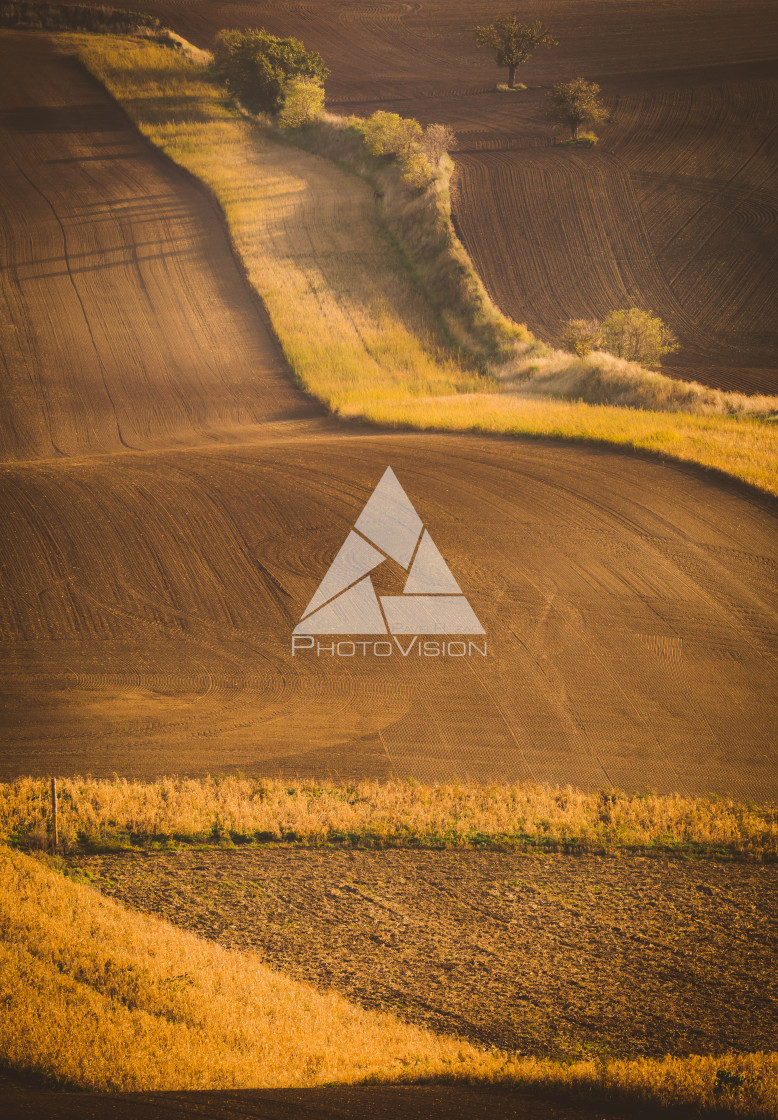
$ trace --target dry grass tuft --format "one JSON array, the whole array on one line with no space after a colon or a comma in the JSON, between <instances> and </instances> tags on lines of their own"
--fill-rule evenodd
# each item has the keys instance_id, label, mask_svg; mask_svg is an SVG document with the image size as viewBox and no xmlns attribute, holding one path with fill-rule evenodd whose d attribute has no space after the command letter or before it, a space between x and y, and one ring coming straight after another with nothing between
<instances>
[{"instance_id":1,"label":"dry grass tuft","mask_svg":"<svg viewBox=\"0 0 778 1120\"><path fill-rule=\"evenodd\" d=\"M59 828L66 847L111 848L133 844L290 842L311 845L339 843L379 846L398 844L451 848L484 847L597 851L621 849L724 854L738 859L778 859L778 806L746 806L724 799L649 794L627 795L614 790L589 793L574 789L531 785L478 785L450 784L429 787L400 781L382 782L365 780L351 786L324 786L312 782L230 776L216 779L161 778L149 783L124 779L63 778L59 783ZM0 786L0 840L44 846L48 836L49 796L47 781L35 778L20 778Z\"/></svg>"},{"instance_id":2,"label":"dry grass tuft","mask_svg":"<svg viewBox=\"0 0 778 1120\"><path fill-rule=\"evenodd\" d=\"M494 372L508 388L521 396L538 399L555 397L581 401L590 404L690 413L712 416L728 416L749 415L766 418L778 413L778 397L720 391L694 382L681 381L601 351L596 351L583 359L575 358L560 350L537 360L520 359Z\"/></svg>"}]
</instances>

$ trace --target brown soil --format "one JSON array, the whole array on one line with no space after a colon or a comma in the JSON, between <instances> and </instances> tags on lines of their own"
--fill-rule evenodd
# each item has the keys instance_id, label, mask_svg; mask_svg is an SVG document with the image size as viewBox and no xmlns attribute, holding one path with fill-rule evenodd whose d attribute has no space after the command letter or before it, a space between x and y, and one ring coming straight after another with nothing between
<instances>
[{"instance_id":1,"label":"brown soil","mask_svg":"<svg viewBox=\"0 0 778 1120\"><path fill-rule=\"evenodd\" d=\"M724 792L761 801L778 793L774 733L778 711L778 515L776 503L699 471L602 449L473 437L380 434L326 420L290 384L264 321L242 282L213 209L196 187L143 144L100 88L38 36L3 34L1 183L7 265L0 278L11 321L0 423L0 573L0 778L22 773L199 774L239 768L257 774L544 780L590 787ZM488 631L489 657L481 659L291 657L290 632L375 484L391 463Z\"/></svg>"},{"instance_id":2,"label":"brown soil","mask_svg":"<svg viewBox=\"0 0 778 1120\"><path fill-rule=\"evenodd\" d=\"M615 307L637 305L655 310L677 333L683 349L666 361L667 371L726 389L778 393L778 340L774 311L778 298L778 135L778 17L770 0L538 0L530 13L554 28L560 46L537 54L517 76L530 87L525 93L503 93L495 88L506 76L474 42L472 30L507 7L489 0L427 0L417 3L322 0L313 5L289 1L146 0L140 4L204 47L223 26L264 26L278 35L294 35L322 53L332 71L327 93L333 109L362 114L381 108L451 125L458 133L456 216L465 243L494 298L506 312L552 342L566 317L602 316ZM598 81L612 116L595 151L573 151L553 145L566 136L545 122L541 102L550 84L578 76Z\"/></svg>"},{"instance_id":3,"label":"brown soil","mask_svg":"<svg viewBox=\"0 0 778 1120\"><path fill-rule=\"evenodd\" d=\"M183 1117L196 1117L205 1120L364 1120L368 1116L376 1120L538 1120L649 1120L665 1113L632 1105L623 1110L617 1106L553 1101L507 1090L462 1086L363 1086L308 1089L108 1094L61 1093L42 1089L38 1086L3 1077L0 1072L0 1091L3 1095L4 1120L176 1120ZM673 1120L693 1120L700 1113L673 1111Z\"/></svg>"},{"instance_id":4,"label":"brown soil","mask_svg":"<svg viewBox=\"0 0 778 1120\"><path fill-rule=\"evenodd\" d=\"M652 1055L772 1050L778 1045L778 985L774 967L778 941L778 867L628 857L612 858L445 852L281 850L205 851L68 857L70 871L91 876L100 889L134 908L160 916L226 946L257 950L269 964L297 978L336 990L367 1007L392 1010L411 1021L509 1051L555 1057Z\"/></svg>"}]
</instances>

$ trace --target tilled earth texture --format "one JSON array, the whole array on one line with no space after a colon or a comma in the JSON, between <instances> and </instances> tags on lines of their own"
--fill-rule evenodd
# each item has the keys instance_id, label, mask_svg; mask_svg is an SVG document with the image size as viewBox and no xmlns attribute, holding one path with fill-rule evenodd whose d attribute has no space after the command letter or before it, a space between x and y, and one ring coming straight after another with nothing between
<instances>
[{"instance_id":1,"label":"tilled earth texture","mask_svg":"<svg viewBox=\"0 0 778 1120\"><path fill-rule=\"evenodd\" d=\"M461 436L377 433L329 420L292 387L260 309L242 283L217 216L200 189L146 147L100 87L38 35L0 35L0 175L5 374L0 382L0 775L210 773L238 769L254 774L529 780L694 793L714 791L760 800L776 795L775 732L778 723L778 519L775 501L694 469L595 448ZM291 632L387 466L392 466L486 631L488 655L459 656L291 654ZM397 593L405 574L388 560L373 575L378 592Z\"/></svg>"},{"instance_id":2,"label":"tilled earth texture","mask_svg":"<svg viewBox=\"0 0 778 1120\"><path fill-rule=\"evenodd\" d=\"M603 858L473 852L296 850L279 848L238 852L211 851L69 857L70 872L90 878L102 890L134 908L163 917L226 946L255 950L276 969L341 993L367 1007L389 1009L414 1022L518 1053L559 1057L652 1055L773 1050L778 1044L778 983L774 969L778 944L778 866L628 857Z\"/></svg>"},{"instance_id":3,"label":"tilled earth texture","mask_svg":"<svg viewBox=\"0 0 778 1120\"><path fill-rule=\"evenodd\" d=\"M472 29L512 7L496 0L381 0L321 0L314 4L290 0L146 0L140 5L206 48L222 26L264 26L276 34L296 36L321 52L331 69L327 98L335 111L365 115L379 108L454 127L458 136L455 210L462 237L492 295L505 311L549 341L557 339L564 319L598 316L623 305L650 308L672 326L683 347L665 363L669 372L725 389L777 393L778 211L778 14L771 0L538 0L520 15L543 20L554 30L560 46L536 54L516 75L529 89L506 93L496 88L507 79L487 51L476 48ZM611 116L594 151L560 146L567 133L546 123L542 103L550 85L580 76L598 82Z\"/></svg>"},{"instance_id":4,"label":"tilled earth texture","mask_svg":"<svg viewBox=\"0 0 778 1120\"><path fill-rule=\"evenodd\" d=\"M549 1100L507 1090L464 1086L341 1086L316 1089L193 1091L111 1094L89 1094L56 1092L6 1077L0 1071L0 1092L3 1096L4 1120L175 1120L194 1117L203 1120L366 1120L485 1120L612 1120L656 1120L657 1110ZM698 1113L672 1112L672 1120L696 1120Z\"/></svg>"}]
</instances>

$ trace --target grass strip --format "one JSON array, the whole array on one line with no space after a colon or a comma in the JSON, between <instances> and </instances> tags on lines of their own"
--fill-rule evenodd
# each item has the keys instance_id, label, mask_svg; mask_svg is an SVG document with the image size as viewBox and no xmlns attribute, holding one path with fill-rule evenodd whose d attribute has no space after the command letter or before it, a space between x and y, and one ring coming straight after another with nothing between
<instances>
[{"instance_id":1,"label":"grass strip","mask_svg":"<svg viewBox=\"0 0 778 1120\"><path fill-rule=\"evenodd\" d=\"M62 35L57 38L66 49L75 50L153 143L207 185L225 214L234 247L251 283L264 302L297 382L338 414L394 427L594 441L642 450L711 468L778 496L778 424L752 417L656 411L545 398L529 399L503 391L498 379L483 375L479 361L454 345L419 285L415 284L379 220L370 184L324 159L275 138L271 131L230 107L223 91L209 79L207 68L161 45L127 38Z\"/></svg>"},{"instance_id":2,"label":"grass strip","mask_svg":"<svg viewBox=\"0 0 778 1120\"><path fill-rule=\"evenodd\" d=\"M70 777L58 780L59 830L65 850L118 850L135 847L169 847L179 845L292 843L311 846L338 844L375 848L395 846L438 848L584 852L636 852L771 861L778 859L778 806L741 805L729 799L645 793L628 795L617 790L593 792L544 785L454 784L427 786L401 781L363 781L347 786L233 776L214 778L162 778L149 782ZM46 847L49 833L49 788L46 779L20 778L0 785L0 840L27 847Z\"/></svg>"}]
</instances>

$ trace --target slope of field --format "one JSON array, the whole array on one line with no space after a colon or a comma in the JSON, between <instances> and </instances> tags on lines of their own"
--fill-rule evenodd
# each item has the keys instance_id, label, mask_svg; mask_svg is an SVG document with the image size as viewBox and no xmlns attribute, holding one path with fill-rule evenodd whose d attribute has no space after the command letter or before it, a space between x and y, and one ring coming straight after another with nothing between
<instances>
[{"instance_id":1,"label":"slope of field","mask_svg":"<svg viewBox=\"0 0 778 1120\"><path fill-rule=\"evenodd\" d=\"M236 450L122 457L121 461L30 466L3 473L3 773L202 773L235 766L251 772L353 775L533 779L582 785L704 792L711 788L758 800L776 794L774 754L778 538L773 511L681 470L595 451L516 446L473 438L345 435ZM489 634L489 657L459 658L290 656L290 631L388 463L402 480ZM392 592L390 572L375 587Z\"/></svg>"},{"instance_id":2,"label":"slope of field","mask_svg":"<svg viewBox=\"0 0 778 1120\"><path fill-rule=\"evenodd\" d=\"M97 435L71 440L73 452L120 447L115 417L158 450L8 462L2 473L2 774L204 772L238 767L254 773L503 778L700 792L714 789L760 800L775 794L778 528L774 503L685 468L598 450L457 436L382 435L302 417L311 411L275 367L266 365L242 428L217 377L202 415L229 420L234 447L219 445L159 390L150 391L145 350L165 343L182 378L205 378L241 307L246 308L229 376L241 377L269 336L244 294L215 219L180 175L141 145L104 94L33 37L4 36L16 118L30 121L8 143L35 182L43 175L77 175L85 238L106 207L105 191L166 199L191 236L178 248L200 271L178 278L175 312L163 301L137 322L129 316L150 287L151 267L129 267L101 248L87 276L68 279L98 367L110 372L128 403ZM487 658L291 656L290 632L386 466L392 465L488 632ZM49 221L26 226L31 295L22 303L26 280L8 284L20 339L33 327L50 346L78 320L39 287L51 272L67 272L61 240L53 263ZM46 454L49 422L42 407L24 421L35 395L19 391L6 411L7 459ZM64 362L91 353L65 335L64 352L42 359L32 342L23 342L12 361L16 378L51 383ZM56 423L65 431L97 431L96 414L108 415L100 381L79 399L60 393ZM161 231L131 209L120 228L127 245L158 240ZM396 590L401 573L381 566L377 590ZM290 418L281 440L278 425L256 428L261 416ZM96 293L112 292L111 331ZM100 114L110 112L113 139L107 147ZM203 323L202 304L211 306L214 340ZM136 357L136 330L144 341L144 358Z\"/></svg>"},{"instance_id":3,"label":"slope of field","mask_svg":"<svg viewBox=\"0 0 778 1120\"><path fill-rule=\"evenodd\" d=\"M472 28L503 9L489 0L436 0L423 4L327 0L318 4L193 0L148 0L142 5L204 47L223 26L262 25L281 35L295 34L322 53L333 71L327 90L336 110L365 113L381 108L453 125L459 136L457 216L463 239L498 306L550 342L558 337L562 320L633 304L653 309L672 326L683 346L665 365L669 372L725 389L770 393L778 388L778 341L773 313L778 297L778 192L775 121L778 104L778 21L769 0L670 1L659 6L647 0L540 0L531 13L554 27L560 47L537 55L521 75L531 88L524 95L495 92L504 76L474 44ZM553 131L542 118L543 92L551 83L580 75L600 82L613 119L602 131L601 151L573 155L552 145Z\"/></svg>"},{"instance_id":4,"label":"slope of field","mask_svg":"<svg viewBox=\"0 0 778 1120\"><path fill-rule=\"evenodd\" d=\"M778 867L699 860L628 857L621 858L488 852L295 850L282 847L268 850L121 853L65 857L72 874L84 876L104 893L141 912L159 916L226 947L257 951L267 963L294 978L335 990L370 1010L398 1010L405 1019L438 1032L452 1029L475 1044L528 1055L567 1059L586 1052L621 1057L755 1052L778 1049L778 981L774 968L778 914Z\"/></svg>"},{"instance_id":5,"label":"slope of field","mask_svg":"<svg viewBox=\"0 0 778 1120\"><path fill-rule=\"evenodd\" d=\"M0 225L3 377L0 381L0 460L26 460L106 452L234 441L317 416L320 411L294 390L283 375L284 360L237 268L211 205L185 176L154 157L122 113L75 61L58 55L34 36L6 36L0 87L0 179L2 194ZM37 87L34 102L30 97L30 74L35 72Z\"/></svg>"},{"instance_id":6,"label":"slope of field","mask_svg":"<svg viewBox=\"0 0 778 1120\"><path fill-rule=\"evenodd\" d=\"M450 1034L436 1035L393 1014L360 1008L331 989L322 991L269 968L255 953L224 948L158 919L128 910L34 859L0 847L0 912L4 933L0 964L6 1014L0 1020L0 1050L6 1070L73 1088L99 1090L90 1100L64 1095L56 1116L126 1116L295 1117L303 1115L352 1118L367 1114L390 1117L478 1116L608 1120L620 1115L655 1117L665 1114L662 1106L685 1105L704 1115L776 1116L776 1056L721 1051L715 1056L610 1059L586 1050L557 1061L480 1048ZM33 1089L27 1095L0 1073L4 1116L51 1116L51 1098ZM719 1092L717 1069L742 1077L734 1091ZM561 1095L564 1101L544 1107L537 1094ZM432 1093L397 1093L431 1083ZM565 1106L564 1096L583 1097L584 1104Z\"/></svg>"}]
</instances>

